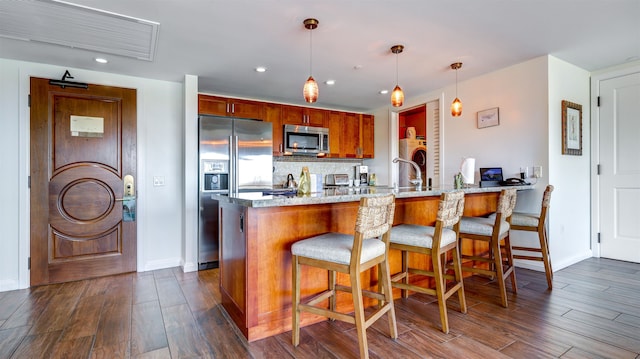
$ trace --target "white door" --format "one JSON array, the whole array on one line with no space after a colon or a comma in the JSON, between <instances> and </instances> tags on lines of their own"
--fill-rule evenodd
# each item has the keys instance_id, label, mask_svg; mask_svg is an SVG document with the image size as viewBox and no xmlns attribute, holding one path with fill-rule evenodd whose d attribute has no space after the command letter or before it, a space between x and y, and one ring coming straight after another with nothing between
<instances>
[{"instance_id":1,"label":"white door","mask_svg":"<svg viewBox=\"0 0 640 359\"><path fill-rule=\"evenodd\" d=\"M608 258L636 262L640 262L640 100L640 72L600 81L599 134L599 155L600 171L599 182L600 204L600 256Z\"/></svg>"}]
</instances>

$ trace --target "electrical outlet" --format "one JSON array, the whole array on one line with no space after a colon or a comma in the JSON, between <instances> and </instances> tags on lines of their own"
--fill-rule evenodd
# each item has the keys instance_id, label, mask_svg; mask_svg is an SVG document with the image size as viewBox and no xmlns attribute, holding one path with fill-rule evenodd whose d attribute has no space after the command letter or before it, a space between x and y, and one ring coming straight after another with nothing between
<instances>
[{"instance_id":1,"label":"electrical outlet","mask_svg":"<svg viewBox=\"0 0 640 359\"><path fill-rule=\"evenodd\" d=\"M542 176L542 167L540 166L533 166L533 177L536 178L541 178Z\"/></svg>"},{"instance_id":2,"label":"electrical outlet","mask_svg":"<svg viewBox=\"0 0 640 359\"><path fill-rule=\"evenodd\" d=\"M164 176L154 176L153 179L153 185L156 186L164 186L165 184L165 180Z\"/></svg>"}]
</instances>

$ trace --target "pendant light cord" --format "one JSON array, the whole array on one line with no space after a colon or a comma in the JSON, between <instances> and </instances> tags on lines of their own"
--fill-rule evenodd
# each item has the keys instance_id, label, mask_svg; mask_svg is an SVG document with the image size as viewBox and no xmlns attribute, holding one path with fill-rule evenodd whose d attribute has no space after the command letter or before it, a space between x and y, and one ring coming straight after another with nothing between
<instances>
[{"instance_id":1,"label":"pendant light cord","mask_svg":"<svg viewBox=\"0 0 640 359\"><path fill-rule=\"evenodd\" d=\"M313 60L312 51L312 33L313 29L309 29L309 33L310 39L309 44L310 42L310 51L309 49L310 57L310 62L309 75L312 76L312 58Z\"/></svg>"},{"instance_id":2,"label":"pendant light cord","mask_svg":"<svg viewBox=\"0 0 640 359\"><path fill-rule=\"evenodd\" d=\"M458 70L456 67L456 99L458 96L457 92L458 86Z\"/></svg>"},{"instance_id":3,"label":"pendant light cord","mask_svg":"<svg viewBox=\"0 0 640 359\"><path fill-rule=\"evenodd\" d=\"M396 51L396 86L398 86L398 77L399 79L398 72L398 54Z\"/></svg>"}]
</instances>

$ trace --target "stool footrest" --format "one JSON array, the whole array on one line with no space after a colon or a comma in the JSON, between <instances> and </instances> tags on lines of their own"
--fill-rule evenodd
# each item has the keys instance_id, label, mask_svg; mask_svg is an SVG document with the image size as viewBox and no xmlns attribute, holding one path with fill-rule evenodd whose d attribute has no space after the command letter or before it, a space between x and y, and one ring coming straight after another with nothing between
<instances>
[{"instance_id":1,"label":"stool footrest","mask_svg":"<svg viewBox=\"0 0 640 359\"><path fill-rule=\"evenodd\" d=\"M518 255L513 255L514 259L529 260L538 261L542 261L545 260L541 257L532 256Z\"/></svg>"},{"instance_id":2,"label":"stool footrest","mask_svg":"<svg viewBox=\"0 0 640 359\"><path fill-rule=\"evenodd\" d=\"M543 251L539 248L529 247L516 246L512 246L512 248L513 250L528 251L541 253Z\"/></svg>"}]
</instances>

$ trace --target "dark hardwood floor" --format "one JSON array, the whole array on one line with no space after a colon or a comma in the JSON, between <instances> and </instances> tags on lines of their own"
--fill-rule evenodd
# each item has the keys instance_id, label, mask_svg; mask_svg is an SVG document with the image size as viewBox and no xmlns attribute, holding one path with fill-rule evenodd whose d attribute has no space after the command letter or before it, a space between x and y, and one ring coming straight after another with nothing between
<instances>
[{"instance_id":1,"label":"dark hardwood floor","mask_svg":"<svg viewBox=\"0 0 640 359\"><path fill-rule=\"evenodd\" d=\"M218 270L184 273L176 268L150 272L129 274L0 293L0 358L352 358L358 356L355 327L341 322L324 322L301 329L301 346L292 348L290 332L251 343L238 334L219 304ZM378 321L368 331L371 358L640 358L640 264L592 258L556 272L553 291L547 291L544 273L517 269L519 292L516 296L509 293L509 309L500 307L495 283L477 276L464 280L469 310L466 315L457 312L457 303L452 296L449 314L451 332L445 335L440 331L437 305L430 296L415 295L408 299L395 301L399 333L398 340L388 339L385 319Z\"/></svg>"}]
</instances>

